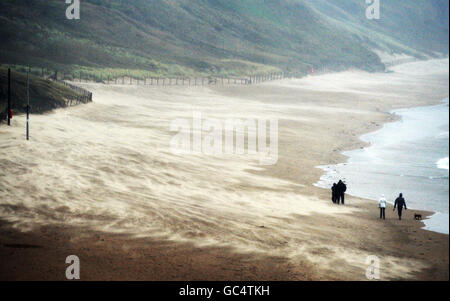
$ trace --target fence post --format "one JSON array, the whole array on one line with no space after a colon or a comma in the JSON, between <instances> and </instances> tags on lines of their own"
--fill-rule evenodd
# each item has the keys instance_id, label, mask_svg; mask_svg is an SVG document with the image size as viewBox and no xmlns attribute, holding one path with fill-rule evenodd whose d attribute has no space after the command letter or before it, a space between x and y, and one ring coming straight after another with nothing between
<instances>
[{"instance_id":1,"label":"fence post","mask_svg":"<svg viewBox=\"0 0 450 301\"><path fill-rule=\"evenodd\" d=\"M10 122L11 102L11 70L12 69L8 68L8 94L7 111L7 122L8 126L10 126Z\"/></svg>"},{"instance_id":2,"label":"fence post","mask_svg":"<svg viewBox=\"0 0 450 301\"><path fill-rule=\"evenodd\" d=\"M29 86L29 81L30 67L29 67L27 75L27 98L26 115L27 113L26 122L26 140L29 140L29 122L30 104Z\"/></svg>"}]
</instances>

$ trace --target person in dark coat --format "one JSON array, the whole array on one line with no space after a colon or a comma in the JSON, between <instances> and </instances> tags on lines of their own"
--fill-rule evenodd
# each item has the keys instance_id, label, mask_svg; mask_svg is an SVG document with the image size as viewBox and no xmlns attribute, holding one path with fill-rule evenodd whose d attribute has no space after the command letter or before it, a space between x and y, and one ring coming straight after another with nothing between
<instances>
[{"instance_id":1,"label":"person in dark coat","mask_svg":"<svg viewBox=\"0 0 450 301\"><path fill-rule=\"evenodd\" d=\"M337 202L339 205L339 202L344 205L345 203L345 194L347 187L345 183L341 180L340 180L337 185L337 193L338 191L337 198Z\"/></svg>"},{"instance_id":2,"label":"person in dark coat","mask_svg":"<svg viewBox=\"0 0 450 301\"><path fill-rule=\"evenodd\" d=\"M400 220L401 220L403 207L407 210L406 203L402 193L400 193L398 198L395 200L393 212L397 208L399 219Z\"/></svg>"},{"instance_id":3,"label":"person in dark coat","mask_svg":"<svg viewBox=\"0 0 450 301\"><path fill-rule=\"evenodd\" d=\"M331 189L332 191L332 202L335 203L337 202L337 184L335 183L333 183L333 185Z\"/></svg>"}]
</instances>

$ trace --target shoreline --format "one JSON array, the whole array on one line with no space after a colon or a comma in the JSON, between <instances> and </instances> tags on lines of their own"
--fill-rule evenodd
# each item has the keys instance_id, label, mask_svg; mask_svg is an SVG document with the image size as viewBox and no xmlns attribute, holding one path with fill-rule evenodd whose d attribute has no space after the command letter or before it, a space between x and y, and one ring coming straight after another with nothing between
<instances>
[{"instance_id":1,"label":"shoreline","mask_svg":"<svg viewBox=\"0 0 450 301\"><path fill-rule=\"evenodd\" d=\"M17 204L14 200L0 206L4 217L24 218L14 225L6 221L0 222L0 256L5 259L0 263L0 278L6 280L64 280L65 256L76 254L82 261L82 280L365 280L365 260L367 255L378 255L382 260L382 280L448 280L448 236L421 230L421 224L412 220L412 212L408 210L402 223L392 218L380 223L374 205L361 198L348 197L346 206L332 206L327 190L311 186L322 174L314 166L323 161L336 161L343 157L340 153L343 149L361 144L360 133L379 127L382 121L393 118L384 112L393 103L376 94L341 92L346 83L362 78L360 74L345 73L309 79L269 83L256 87L191 90L181 88L164 90L92 87L98 94L98 103L55 113L44 121L37 116L33 126L47 129L45 135L36 132L35 141L43 144L32 149L42 183L53 183L52 200L39 190L39 182L30 182L37 188L33 194L45 198ZM203 109L226 117L228 113L251 112L265 116L280 115L280 148L283 152L277 165L264 170L240 170L253 166L246 161L220 162L220 173L209 174L200 161L190 157L194 164L181 169L166 169L174 163L184 164L187 159L177 162L172 156L154 164L154 157L165 153L148 151L148 146L140 153L130 152L131 147L142 146L136 142L149 139L149 133L161 140L152 129L161 123L166 111L177 111L169 119L192 107L201 105ZM102 143L101 150L131 164L138 158L140 170L115 166L121 177L115 178L114 169L107 169L96 153L85 157L82 149L78 152L75 172L66 149L72 145L59 146L58 140L69 142L67 133L74 130L66 125L73 120L77 122L77 130L92 129L80 140L71 136L77 147ZM74 187L67 195L63 185L67 173L83 177L95 190ZM182 195L184 190L206 195L196 203L193 195L171 202L165 196L165 185L177 190L180 181L189 186L171 193L170 197ZM11 139L14 165L4 165L6 171L13 175L22 165L21 144ZM104 181L112 177L123 185L130 184L138 193L127 194ZM307 89L319 82L327 84L330 78L345 81L335 90L323 86L312 92ZM18 192L0 181L0 190L6 199ZM394 107L411 102L420 103L424 99L403 97L395 100ZM47 226L36 223L30 232L19 231L43 215ZM141 178L155 177L163 184L140 185ZM139 233L153 236L145 238L130 234L135 219ZM36 152L47 148L46 135L55 150L49 154ZM145 119L129 118L134 112L144 113L151 108ZM368 78L378 80L385 85L385 75L363 75ZM201 241L216 238L215 246L201 246ZM167 232L163 236L157 227L144 228L148 225L163 225ZM57 160L64 173L60 173L57 165L48 167L49 160ZM206 183L216 190L194 190ZM203 158L213 168L218 163L211 158ZM36 215L35 219L27 219L27 209ZM7 135L12 138L16 130L12 128ZM121 115L126 104L128 108L125 116ZM84 210L85 203L89 201L89 211ZM330 120L331 124L323 124L321 120ZM33 207L42 202L46 207ZM152 112L160 112L155 120ZM329 119L337 113L341 118ZM18 177L13 185L21 185ZM147 131L139 130L143 123ZM239 182L227 182L228 177ZM124 232L114 234L119 228ZM179 236L171 236L170 230ZM115 203L109 205L110 197ZM185 173L193 168L194 173Z\"/></svg>"},{"instance_id":2,"label":"shoreline","mask_svg":"<svg viewBox=\"0 0 450 301\"><path fill-rule=\"evenodd\" d=\"M380 127L362 134L357 138L362 142L360 147L352 149L343 150L340 154L346 158L346 160L335 164L328 164L317 166L316 167L324 172L316 183L313 184L314 186L328 191L329 189L320 185L321 181L327 181L322 179L323 177L331 174L332 172L330 168L337 168L341 165L348 165L351 155L346 153L354 152L363 149L371 148L373 144L363 139L364 136L369 135L376 135L376 133L381 131L385 128L387 124L392 124L402 122L403 118L402 116L396 113L400 110L404 110L422 108L430 108L440 106L446 103L446 100L448 105L448 96L438 102L431 101L430 103L424 105L414 106L407 106L386 111L386 113L393 117L392 119L382 123ZM408 210L413 210L420 213L425 217L422 220L423 225L422 230L435 232L440 234L449 235L449 233L437 231L429 228L430 226L425 222L431 220L434 215L448 215L448 213L443 213L437 210L426 209L422 208L422 209L408 206ZM375 199L363 196L356 193L347 193L346 194L357 198L361 198L375 203L379 202ZM388 200L388 204L394 205L393 202Z\"/></svg>"}]
</instances>

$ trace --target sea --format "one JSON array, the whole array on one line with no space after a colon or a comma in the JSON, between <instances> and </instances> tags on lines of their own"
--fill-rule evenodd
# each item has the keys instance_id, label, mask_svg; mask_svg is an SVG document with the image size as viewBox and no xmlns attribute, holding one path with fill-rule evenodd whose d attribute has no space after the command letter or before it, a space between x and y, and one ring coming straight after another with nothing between
<instances>
[{"instance_id":1,"label":"sea","mask_svg":"<svg viewBox=\"0 0 450 301\"><path fill-rule=\"evenodd\" d=\"M404 194L408 209L425 210L434 212L430 219L424 220L426 230L449 234L449 101L447 97L441 104L437 105L395 110L391 112L401 117L399 121L385 124L380 130L361 136L362 140L370 143L370 147L344 152L348 159L346 163L336 165L318 166L326 172L320 179L316 186L328 188L339 179L343 179L347 184L348 188L347 192L352 195L369 199L378 200L383 193L391 204L400 193Z\"/></svg>"}]
</instances>

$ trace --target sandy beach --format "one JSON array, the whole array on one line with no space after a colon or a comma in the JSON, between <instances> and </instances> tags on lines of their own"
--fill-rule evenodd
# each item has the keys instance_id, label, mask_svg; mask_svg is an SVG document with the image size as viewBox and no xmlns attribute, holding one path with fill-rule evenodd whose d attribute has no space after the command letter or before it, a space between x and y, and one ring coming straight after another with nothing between
<instances>
[{"instance_id":1,"label":"sandy beach","mask_svg":"<svg viewBox=\"0 0 450 301\"><path fill-rule=\"evenodd\" d=\"M381 280L449 280L449 235L422 230L423 222L413 220L414 208L406 211L403 221L398 221L392 207L388 207L386 221L379 221L377 203L349 196L344 207L331 204L330 191L313 186L324 172L316 166L345 162L342 151L367 146L358 138L363 134L380 128L382 124L396 119L388 112L393 109L436 104L449 95L448 59L404 64L392 67L393 73L373 73L350 71L269 82L250 86L188 87L113 86L82 84L94 94L94 103L31 116L31 142L25 142L25 116L16 116L10 128L0 125L0 280L65 280L65 257L74 254L81 259L81 280L366 280L367 256L380 257ZM278 163L262 167L254 155L233 155L173 154L170 149L171 138L170 123L177 118L192 120L193 112L201 112L203 118L278 119Z\"/></svg>"}]
</instances>

